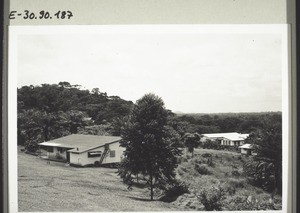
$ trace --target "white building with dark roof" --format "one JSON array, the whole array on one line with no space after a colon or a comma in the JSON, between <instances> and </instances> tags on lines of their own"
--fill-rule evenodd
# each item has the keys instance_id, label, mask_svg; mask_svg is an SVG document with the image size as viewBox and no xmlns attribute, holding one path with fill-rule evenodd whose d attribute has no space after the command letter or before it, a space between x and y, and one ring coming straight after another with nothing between
<instances>
[{"instance_id":1,"label":"white building with dark roof","mask_svg":"<svg viewBox=\"0 0 300 213\"><path fill-rule=\"evenodd\" d=\"M125 148L121 147L120 146L121 137L111 136L85 135L79 134L73 134L64 137L41 143L39 143L39 146L47 150L47 159L57 159L68 162L72 165L77 165L82 166L94 164L97 160L99 164L111 164L120 162Z\"/></svg>"},{"instance_id":2,"label":"white building with dark roof","mask_svg":"<svg viewBox=\"0 0 300 213\"><path fill-rule=\"evenodd\" d=\"M248 155L257 155L257 153L255 151L255 146L252 144L244 144L244 145L237 147L240 149L241 153L241 154Z\"/></svg>"},{"instance_id":3,"label":"white building with dark roof","mask_svg":"<svg viewBox=\"0 0 300 213\"><path fill-rule=\"evenodd\" d=\"M220 145L227 146L240 146L244 144L244 140L250 135L248 134L243 134L235 132L230 132L232 133L216 133L206 134L202 134L201 142L214 141L220 141Z\"/></svg>"}]
</instances>

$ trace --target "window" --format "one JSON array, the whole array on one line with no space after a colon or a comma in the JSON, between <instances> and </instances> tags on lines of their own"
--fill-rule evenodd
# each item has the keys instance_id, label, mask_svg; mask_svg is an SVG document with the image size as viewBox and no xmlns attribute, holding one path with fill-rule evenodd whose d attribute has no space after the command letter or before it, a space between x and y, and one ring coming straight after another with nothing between
<instances>
[{"instance_id":1,"label":"window","mask_svg":"<svg viewBox=\"0 0 300 213\"><path fill-rule=\"evenodd\" d=\"M92 152L88 152L88 158L99 157L101 157L102 153L102 151L90 151Z\"/></svg>"},{"instance_id":2,"label":"window","mask_svg":"<svg viewBox=\"0 0 300 213\"><path fill-rule=\"evenodd\" d=\"M110 152L110 157L115 157L115 152L116 151L112 150Z\"/></svg>"}]
</instances>

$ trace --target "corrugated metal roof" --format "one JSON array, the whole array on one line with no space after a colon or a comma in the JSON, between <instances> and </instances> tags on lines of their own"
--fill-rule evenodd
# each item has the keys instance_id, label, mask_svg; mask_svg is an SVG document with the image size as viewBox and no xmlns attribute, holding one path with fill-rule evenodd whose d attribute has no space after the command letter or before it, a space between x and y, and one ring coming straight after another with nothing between
<instances>
[{"instance_id":1,"label":"corrugated metal roof","mask_svg":"<svg viewBox=\"0 0 300 213\"><path fill-rule=\"evenodd\" d=\"M73 149L69 151L76 152L81 152L98 147L104 146L105 144L115 142L121 140L121 137L113 136L107 136L89 135L77 134L73 134L67 136L56 139L50 141L39 143L39 145L44 146L50 146L67 148L71 148Z\"/></svg>"},{"instance_id":2,"label":"corrugated metal roof","mask_svg":"<svg viewBox=\"0 0 300 213\"><path fill-rule=\"evenodd\" d=\"M226 138L232 141L240 141L245 139L250 135L248 134L241 134L236 132L232 132L230 133L218 133L206 134L202 134L202 135L207 137L210 138Z\"/></svg>"}]
</instances>

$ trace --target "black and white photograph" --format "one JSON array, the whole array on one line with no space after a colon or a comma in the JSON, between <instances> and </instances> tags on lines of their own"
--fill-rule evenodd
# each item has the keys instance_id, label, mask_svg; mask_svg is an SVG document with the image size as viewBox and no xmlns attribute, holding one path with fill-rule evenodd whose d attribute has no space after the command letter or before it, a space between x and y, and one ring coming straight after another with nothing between
<instances>
[{"instance_id":1,"label":"black and white photograph","mask_svg":"<svg viewBox=\"0 0 300 213\"><path fill-rule=\"evenodd\" d=\"M287 202L288 150L288 108L289 104L288 83L289 79L288 52L288 26L282 25L158 25L52 26L15 26L10 28L8 87L9 91L9 159L10 207L17 212L91 212L196 211L200 212L213 211L230 212L234 211L285 212Z\"/></svg>"}]
</instances>

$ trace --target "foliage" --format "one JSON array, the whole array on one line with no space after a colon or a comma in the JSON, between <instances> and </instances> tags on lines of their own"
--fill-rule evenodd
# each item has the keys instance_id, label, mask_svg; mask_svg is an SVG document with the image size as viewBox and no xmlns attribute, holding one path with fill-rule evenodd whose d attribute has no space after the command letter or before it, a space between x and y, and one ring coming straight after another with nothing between
<instances>
[{"instance_id":1,"label":"foliage","mask_svg":"<svg viewBox=\"0 0 300 213\"><path fill-rule=\"evenodd\" d=\"M205 165L194 164L196 165L194 167L197 172L202 175L206 175L210 174L210 172Z\"/></svg>"},{"instance_id":2,"label":"foliage","mask_svg":"<svg viewBox=\"0 0 300 213\"><path fill-rule=\"evenodd\" d=\"M219 150L223 148L220 144L220 142L216 140L207 140L207 141L202 143L202 148L207 149L212 149Z\"/></svg>"},{"instance_id":3,"label":"foliage","mask_svg":"<svg viewBox=\"0 0 300 213\"><path fill-rule=\"evenodd\" d=\"M201 134L204 133L234 132L244 132L248 133L253 132L260 129L264 126L266 121L281 122L281 112L263 112L259 113L219 113L205 114L201 113L191 114L182 114L175 117L178 122L185 122L185 132L197 132Z\"/></svg>"},{"instance_id":4,"label":"foliage","mask_svg":"<svg viewBox=\"0 0 300 213\"><path fill-rule=\"evenodd\" d=\"M122 131L122 137L121 146L126 148L124 155L124 159L120 166L119 173L124 182L130 187L133 185L133 175L142 174L147 180L150 190L150 195L152 201L153 199L153 189L158 188L165 189L166 184L174 181L175 177L175 169L177 166L177 157L180 156L181 152L178 148L180 136L171 127L167 125L169 116L168 111L165 109L163 100L154 94L147 94L136 102L131 115L128 121Z\"/></svg>"},{"instance_id":5,"label":"foliage","mask_svg":"<svg viewBox=\"0 0 300 213\"><path fill-rule=\"evenodd\" d=\"M188 150L191 154L192 152L192 158L194 154L194 148L197 148L199 146L200 142L200 135L197 133L186 133L182 138L184 142L185 148L186 146Z\"/></svg>"},{"instance_id":6,"label":"foliage","mask_svg":"<svg viewBox=\"0 0 300 213\"><path fill-rule=\"evenodd\" d=\"M205 210L209 211L218 210L218 211L222 210L223 202L223 201L225 198L225 192L224 188L220 185L216 186L214 186L206 188L205 188L201 191L197 195L198 200L204 205L205 209Z\"/></svg>"},{"instance_id":7,"label":"foliage","mask_svg":"<svg viewBox=\"0 0 300 213\"><path fill-rule=\"evenodd\" d=\"M188 185L183 182L177 180L172 183L168 184L164 193L164 196L159 200L166 202L171 202L175 201L177 197L183 194L188 193L189 193L189 189Z\"/></svg>"},{"instance_id":8,"label":"foliage","mask_svg":"<svg viewBox=\"0 0 300 213\"><path fill-rule=\"evenodd\" d=\"M70 134L82 133L105 134L110 134L111 129L101 130L97 131L96 127L84 128L88 126L100 125L106 122L112 122L117 119L121 119L129 114L134 104L130 101L126 101L117 96L109 96L104 92L100 92L99 88L94 88L92 91L80 89L80 85L72 85L68 82L60 82L57 84L43 84L39 86L24 86L17 89L18 105L18 144L24 145L29 149L33 150L37 148L37 143L50 140ZM112 131L113 136L118 133Z\"/></svg>"},{"instance_id":9,"label":"foliage","mask_svg":"<svg viewBox=\"0 0 300 213\"><path fill-rule=\"evenodd\" d=\"M272 210L276 210L281 209L281 205L276 204L272 198L267 198L267 199L255 196L250 195L248 196L237 196L231 201L230 210Z\"/></svg>"},{"instance_id":10,"label":"foliage","mask_svg":"<svg viewBox=\"0 0 300 213\"><path fill-rule=\"evenodd\" d=\"M257 155L254 160L246 162L244 166L244 172L249 176L249 180L254 184L274 193L276 192L281 193L282 187L282 135L281 131L282 131L280 122L269 122L271 121L265 123L265 127L262 129L251 134L250 140L255 144Z\"/></svg>"},{"instance_id":11,"label":"foliage","mask_svg":"<svg viewBox=\"0 0 300 213\"><path fill-rule=\"evenodd\" d=\"M267 191L273 191L276 183L275 180L275 176L274 165L273 163L269 163L262 161L257 161L253 160L244 164L244 171L248 176L249 182L254 185L262 188Z\"/></svg>"}]
</instances>

